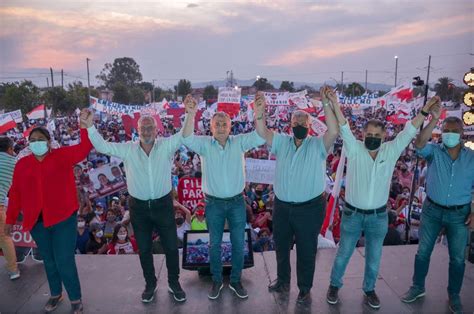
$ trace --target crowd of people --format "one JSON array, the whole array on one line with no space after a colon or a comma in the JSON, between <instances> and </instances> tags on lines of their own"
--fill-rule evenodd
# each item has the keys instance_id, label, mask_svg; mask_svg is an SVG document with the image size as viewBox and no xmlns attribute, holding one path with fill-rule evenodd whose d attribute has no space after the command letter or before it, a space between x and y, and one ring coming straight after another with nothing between
<instances>
[{"instance_id":1,"label":"crowd of people","mask_svg":"<svg viewBox=\"0 0 474 314\"><path fill-rule=\"evenodd\" d=\"M172 119L163 118L162 146L165 151L154 152L154 136L150 130L153 118L140 120L142 147L149 159L155 158L154 167L168 167L164 159L170 158L171 182L158 182L164 186L158 193L143 186L141 182L153 177L153 170L146 174L134 163L147 163L141 154L123 143L130 141L136 135L128 134L118 116L83 116L75 115L34 122L49 128L33 129L32 133L24 135L31 125L22 125L6 135L13 140L12 150L19 161L33 153L36 157L43 148L32 144L48 140L52 148L58 148L58 154L74 167L74 180L78 212L64 221L68 224L74 224L75 254L139 254L146 282L146 288L142 298L143 302L151 302L156 284L153 267L147 254L166 253L170 289L178 302L186 299L178 281L177 254L172 248L183 246L184 235L187 230L207 230L212 225L211 242L216 242L216 225L230 229L232 242L240 243L241 239L233 235L241 224L251 230L253 252L277 250L278 280L269 290L283 292L289 279L285 271L285 254L282 243L295 241L297 246L305 248L302 254L298 249L298 259L307 260L316 254L317 237L305 244L307 234L318 234L325 218L324 211L313 217L285 218L283 211L296 211L298 206L316 206L325 208L342 158L342 144L346 156L353 161L359 147L355 140L365 141L365 145L373 145L375 152L380 145L377 128L386 132L385 142L394 141L393 154L379 158L395 159L395 171L382 174L390 179L388 200L382 207L373 209L378 213L387 210L388 220L376 221L381 230L387 229L380 240L365 226L359 224L355 238L341 237L343 218L359 211L358 202L354 197L354 177L349 174L355 167L350 161L342 166L345 170L332 221L328 228L339 247L328 293L328 303L338 302L337 291L342 285L342 277L352 252L352 242L359 246L373 247L375 238L385 245L399 245L405 243L418 243L422 209L427 197L425 187L429 173L427 160L432 157L425 152L426 159L417 157L415 143L410 143L427 112L423 111L407 126L386 121L387 111L382 108L364 110L363 115L353 115L350 107L345 107L339 113L331 91L326 91L327 97L324 111L329 131L315 145L327 153L312 157L325 163L322 173L322 191L316 199L285 197L298 186L289 186L283 191L281 185L274 190L274 185L244 181L243 193L239 194L211 184L216 175L209 168L220 148L204 141L214 127L212 135L225 148L227 138L219 139L217 128L231 127L231 133L239 146L239 154L247 158L277 160L285 158L282 151L288 149L281 134L294 134L298 140L298 132L305 132L303 125L308 116L295 108L268 107L266 127L260 122L263 115L257 104L255 122L249 121L245 108L231 126L225 126L227 116L202 117L195 135L190 134L192 122L187 115L181 130L175 127ZM216 254L224 253L233 266L230 288L240 297L247 297L246 290L240 285L239 261L227 257L236 253L236 246L222 251L218 240L219 249L210 245L211 270L214 283L208 298L217 298L222 287L222 279L218 274L222 265L212 261ZM194 208L189 208L178 201L177 180L187 177L201 178L205 176L206 199L198 202ZM23 227L41 240L48 224L56 224L53 219L33 205L40 218L23 215ZM165 226L161 220L145 210L152 205L147 200L174 208L172 213L162 212L173 217L173 226ZM313 282L305 280L314 270L314 259L311 267L307 266L308 276L298 267L299 301L305 301ZM220 206L236 206L242 201L246 210L242 220L227 212L224 217L214 211ZM98 179L101 184L98 194L91 187L91 175L106 165L110 165L113 180L99 174ZM366 278L364 290L372 307L377 308L381 305L374 291L374 278ZM81 300L77 279L71 279L70 288L66 287L74 308ZM52 309L59 301L60 289L54 282L48 306ZM367 143L367 125L374 128L373 143ZM17 202L23 191L14 180L13 184L18 190L12 201ZM46 255L45 247L54 245L45 241L40 246L40 255ZM283 180L281 175L293 175L280 170L278 164L276 180ZM133 228L138 220L144 225L148 218L151 222L141 229ZM11 265L12 280L19 276L18 270ZM289 231L284 236L274 232L275 227ZM337 123L345 126L338 138ZM374 261L374 269L369 277L378 271L378 261ZM420 296L421 286L418 291L411 291L415 299ZM32 224L34 219L39 219L42 228ZM346 201L346 188L350 188L350 199ZM46 269L51 257L44 256ZM114 186L123 188L110 194ZM442 137L435 137L432 142L440 142ZM75 263L67 271L74 273ZM307 135L302 133L299 146ZM367 161L362 162L356 167L363 167ZM211 119L216 119L217 126L212 124ZM172 193L164 191L168 185ZM73 236L65 231L65 238ZM377 259L380 249L372 258ZM385 121L379 125L372 121ZM235 180L243 179L240 173ZM153 240L148 244L148 235ZM374 201L370 205L381 205Z\"/></svg>"}]
</instances>

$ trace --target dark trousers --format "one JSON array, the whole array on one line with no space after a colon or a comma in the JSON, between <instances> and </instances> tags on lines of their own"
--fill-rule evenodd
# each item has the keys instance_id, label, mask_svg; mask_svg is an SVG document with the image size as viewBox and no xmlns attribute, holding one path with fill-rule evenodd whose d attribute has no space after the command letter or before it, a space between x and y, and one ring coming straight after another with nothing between
<instances>
[{"instance_id":1,"label":"dark trousers","mask_svg":"<svg viewBox=\"0 0 474 314\"><path fill-rule=\"evenodd\" d=\"M50 289L51 296L59 296L62 292L62 285L63 283L71 301L76 301L81 299L81 289L75 259L75 252L77 232L77 220L76 212L66 220L45 229L42 221L37 222L30 232L37 245L40 253L43 258L44 265Z\"/></svg>"},{"instance_id":2,"label":"dark trousers","mask_svg":"<svg viewBox=\"0 0 474 314\"><path fill-rule=\"evenodd\" d=\"M321 195L305 203L287 203L275 198L273 217L273 236L275 244L277 263L277 276L279 281L289 283L291 277L290 250L295 238L297 253L297 284L300 291L309 292L312 287L315 268L315 261L317 249L318 236L325 217L326 205L326 199Z\"/></svg>"},{"instance_id":3,"label":"dark trousers","mask_svg":"<svg viewBox=\"0 0 474 314\"><path fill-rule=\"evenodd\" d=\"M177 234L175 220L175 216L171 194L171 193L159 199L144 201L131 197L129 203L131 221L139 250L139 257L145 280L148 286L155 286L157 281L153 262L152 247L152 234L154 229L157 229L166 258L166 264L168 272L168 282L176 282L179 278L179 257L177 241Z\"/></svg>"}]
</instances>

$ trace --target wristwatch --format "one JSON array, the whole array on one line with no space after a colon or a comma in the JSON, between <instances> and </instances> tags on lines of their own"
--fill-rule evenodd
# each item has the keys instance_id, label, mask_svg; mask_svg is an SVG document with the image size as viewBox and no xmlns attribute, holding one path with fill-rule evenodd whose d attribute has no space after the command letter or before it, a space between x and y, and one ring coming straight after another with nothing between
<instances>
[{"instance_id":1,"label":"wristwatch","mask_svg":"<svg viewBox=\"0 0 474 314\"><path fill-rule=\"evenodd\" d=\"M429 113L425 111L422 109L421 108L420 112L423 116L427 117L429 114Z\"/></svg>"}]
</instances>

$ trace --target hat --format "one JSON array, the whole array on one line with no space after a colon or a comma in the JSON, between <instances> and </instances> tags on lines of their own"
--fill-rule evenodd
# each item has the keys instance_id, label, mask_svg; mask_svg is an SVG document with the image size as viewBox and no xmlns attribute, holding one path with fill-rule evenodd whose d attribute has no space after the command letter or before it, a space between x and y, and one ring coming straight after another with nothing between
<instances>
[{"instance_id":1,"label":"hat","mask_svg":"<svg viewBox=\"0 0 474 314\"><path fill-rule=\"evenodd\" d=\"M111 198L113 199L111 200L119 201L119 197L115 196Z\"/></svg>"},{"instance_id":2,"label":"hat","mask_svg":"<svg viewBox=\"0 0 474 314\"><path fill-rule=\"evenodd\" d=\"M200 209L196 210L195 214L201 216L202 216L206 213L205 212L203 209Z\"/></svg>"},{"instance_id":3,"label":"hat","mask_svg":"<svg viewBox=\"0 0 474 314\"><path fill-rule=\"evenodd\" d=\"M102 208L105 208L105 206L103 202L97 202L96 204L96 208L98 206Z\"/></svg>"},{"instance_id":4,"label":"hat","mask_svg":"<svg viewBox=\"0 0 474 314\"><path fill-rule=\"evenodd\" d=\"M203 201L199 201L196 206L196 208L201 206L204 207L205 207L205 203Z\"/></svg>"}]
</instances>

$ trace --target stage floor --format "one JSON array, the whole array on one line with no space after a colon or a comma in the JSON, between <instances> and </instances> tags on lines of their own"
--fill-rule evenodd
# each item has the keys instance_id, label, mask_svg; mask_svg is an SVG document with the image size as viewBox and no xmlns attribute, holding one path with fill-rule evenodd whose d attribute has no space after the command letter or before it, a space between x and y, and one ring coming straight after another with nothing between
<instances>
[{"instance_id":1,"label":"stage floor","mask_svg":"<svg viewBox=\"0 0 474 314\"><path fill-rule=\"evenodd\" d=\"M382 262L376 289L382 304L381 310L375 311L371 309L364 303L363 293L361 289L364 269L364 248L356 250L348 266L345 278L345 285L340 292L341 303L331 307L325 300L332 264L336 253L336 249L321 249L317 254L316 271L312 293L312 302L306 306L297 305L295 301L298 291L296 284L295 251L292 251L292 273L291 292L287 296L269 293L267 289L268 284L276 278L276 264L274 252L254 253L255 267L243 270L242 281L249 293L249 299L239 300L226 286L218 300L212 301L206 297L211 284L211 277L199 277L197 272L181 270L181 284L187 295L187 301L179 305L167 291L167 275L164 257L160 255L154 256L159 288L154 301L149 304L143 304L140 299L144 284L138 256L102 256L80 255L76 257L81 281L85 312L118 313L314 313L362 313L368 312L391 313L449 313L447 303L448 255L446 247L437 245L433 254L426 286L427 293L426 297L409 306L398 299L410 286L414 258L417 246L384 247ZM39 313L50 295L43 266L29 259L25 264L20 265L22 277L12 283L7 277L4 258L0 258L0 313ZM474 265L467 261L463 289L461 295L466 313L474 313ZM71 310L67 298L54 313L67 313Z\"/></svg>"}]
</instances>

